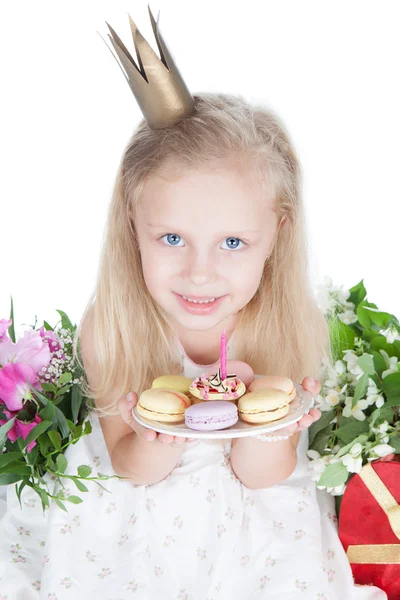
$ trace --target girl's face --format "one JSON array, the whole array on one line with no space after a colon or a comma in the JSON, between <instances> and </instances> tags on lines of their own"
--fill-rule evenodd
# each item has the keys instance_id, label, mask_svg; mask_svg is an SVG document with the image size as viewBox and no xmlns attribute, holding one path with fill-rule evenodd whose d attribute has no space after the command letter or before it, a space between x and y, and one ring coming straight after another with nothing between
<instances>
[{"instance_id":1,"label":"girl's face","mask_svg":"<svg viewBox=\"0 0 400 600\"><path fill-rule=\"evenodd\" d=\"M176 327L188 330L207 331L226 323L252 299L258 288L265 262L272 251L277 229L277 215L271 199L261 185L232 167L232 170L205 169L189 171L175 180L158 177L149 179L144 188L141 202L136 214L135 223L141 255L144 278L149 291L156 302L162 307Z\"/></svg>"}]
</instances>

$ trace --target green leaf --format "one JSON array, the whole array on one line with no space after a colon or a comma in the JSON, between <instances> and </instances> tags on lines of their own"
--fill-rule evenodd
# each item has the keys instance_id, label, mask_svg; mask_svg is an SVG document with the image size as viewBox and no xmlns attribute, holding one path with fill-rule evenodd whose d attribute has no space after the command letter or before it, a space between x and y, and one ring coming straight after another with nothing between
<instances>
[{"instance_id":1,"label":"green leaf","mask_svg":"<svg viewBox=\"0 0 400 600\"><path fill-rule=\"evenodd\" d=\"M16 339L15 337L14 318L13 299L11 295L11 301L10 318L12 321L11 325L8 330L8 333L13 342L15 343Z\"/></svg>"},{"instance_id":2,"label":"green leaf","mask_svg":"<svg viewBox=\"0 0 400 600\"><path fill-rule=\"evenodd\" d=\"M343 463L340 462L328 465L322 474L317 484L318 486L335 487L339 486L345 483L348 479L349 473L346 467Z\"/></svg>"},{"instance_id":3,"label":"green leaf","mask_svg":"<svg viewBox=\"0 0 400 600\"><path fill-rule=\"evenodd\" d=\"M74 329L74 327L66 313L60 310L56 309L56 313L57 311L61 317L62 323L62 328L65 329Z\"/></svg>"},{"instance_id":4,"label":"green leaf","mask_svg":"<svg viewBox=\"0 0 400 600\"><path fill-rule=\"evenodd\" d=\"M354 303L356 307L366 298L367 294L367 292L364 286L364 283L362 279L359 283L349 290L350 291L350 295L347 301L350 302Z\"/></svg>"},{"instance_id":5,"label":"green leaf","mask_svg":"<svg viewBox=\"0 0 400 600\"><path fill-rule=\"evenodd\" d=\"M42 389L47 392L54 393L56 393L57 389L57 388L54 384L47 382L43 382L42 384L41 382Z\"/></svg>"},{"instance_id":6,"label":"green leaf","mask_svg":"<svg viewBox=\"0 0 400 600\"><path fill-rule=\"evenodd\" d=\"M7 485L21 481L23 477L20 475L13 473L7 473L0 475L0 485Z\"/></svg>"},{"instance_id":7,"label":"green leaf","mask_svg":"<svg viewBox=\"0 0 400 600\"><path fill-rule=\"evenodd\" d=\"M49 499L48 495L45 490L44 490L41 488L35 488L35 490L39 495L42 501L42 506L50 507L49 506Z\"/></svg>"},{"instance_id":8,"label":"green leaf","mask_svg":"<svg viewBox=\"0 0 400 600\"><path fill-rule=\"evenodd\" d=\"M320 430L322 431L318 432L313 441L312 445L310 445L310 448L317 451L318 453L322 455L328 443L332 433L329 427L328 429Z\"/></svg>"},{"instance_id":9,"label":"green leaf","mask_svg":"<svg viewBox=\"0 0 400 600\"><path fill-rule=\"evenodd\" d=\"M80 465L82 466L78 466L77 472L80 477L84 478L88 477L91 473L92 472L92 468L90 466L86 465Z\"/></svg>"},{"instance_id":10,"label":"green leaf","mask_svg":"<svg viewBox=\"0 0 400 600\"><path fill-rule=\"evenodd\" d=\"M388 344L385 337L382 335L376 335L370 343L371 349L378 351L383 350L390 356L388 357L397 356L400 360L400 342L396 341L392 344ZM387 366L382 370L386 370Z\"/></svg>"},{"instance_id":11,"label":"green leaf","mask_svg":"<svg viewBox=\"0 0 400 600\"><path fill-rule=\"evenodd\" d=\"M76 384L72 386L71 405L73 422L76 423L78 419L78 416L82 401L82 396L81 391L78 385Z\"/></svg>"},{"instance_id":12,"label":"green leaf","mask_svg":"<svg viewBox=\"0 0 400 600\"><path fill-rule=\"evenodd\" d=\"M356 385L354 394L352 402L352 408L354 408L358 401L364 397L367 391L369 382L369 377L367 373L365 373L358 381Z\"/></svg>"},{"instance_id":13,"label":"green leaf","mask_svg":"<svg viewBox=\"0 0 400 600\"><path fill-rule=\"evenodd\" d=\"M56 462L58 472L62 473L64 474L68 464L67 460L63 454L59 454L57 457Z\"/></svg>"},{"instance_id":14,"label":"green leaf","mask_svg":"<svg viewBox=\"0 0 400 600\"><path fill-rule=\"evenodd\" d=\"M83 502L83 501L80 497L72 495L71 495L64 499L70 502L75 504L79 504Z\"/></svg>"},{"instance_id":15,"label":"green leaf","mask_svg":"<svg viewBox=\"0 0 400 600\"><path fill-rule=\"evenodd\" d=\"M396 373L392 373L388 375L383 379L382 384L383 389L388 399L387 404L389 406L396 406L400 404L400 372Z\"/></svg>"},{"instance_id":16,"label":"green leaf","mask_svg":"<svg viewBox=\"0 0 400 600\"><path fill-rule=\"evenodd\" d=\"M31 442L37 439L37 437L43 433L52 425L52 421L42 421L42 422L36 425L29 433L27 437L24 441L24 447L25 447Z\"/></svg>"},{"instance_id":17,"label":"green leaf","mask_svg":"<svg viewBox=\"0 0 400 600\"><path fill-rule=\"evenodd\" d=\"M0 427L0 450L1 452L7 439L7 434L13 426L15 421L15 417L11 419L8 422L1 426Z\"/></svg>"},{"instance_id":18,"label":"green leaf","mask_svg":"<svg viewBox=\"0 0 400 600\"><path fill-rule=\"evenodd\" d=\"M365 307L370 316L371 321L381 329L386 329L391 321L393 316L387 312L383 312L371 307Z\"/></svg>"},{"instance_id":19,"label":"green leaf","mask_svg":"<svg viewBox=\"0 0 400 600\"><path fill-rule=\"evenodd\" d=\"M381 423L385 421L392 423L394 419L394 413L393 408L386 405L388 404L386 401L385 405L380 408L375 409L371 414L369 418L370 426L374 427Z\"/></svg>"},{"instance_id":20,"label":"green leaf","mask_svg":"<svg viewBox=\"0 0 400 600\"><path fill-rule=\"evenodd\" d=\"M364 434L361 434L355 438L348 444L342 447L335 456L340 457L348 453L351 448L355 443L360 443L362 446L368 439L368 435Z\"/></svg>"},{"instance_id":21,"label":"green leaf","mask_svg":"<svg viewBox=\"0 0 400 600\"><path fill-rule=\"evenodd\" d=\"M65 506L63 502L60 502L62 501L56 498L54 498L54 500L59 507L66 512L68 512L68 511Z\"/></svg>"},{"instance_id":22,"label":"green leaf","mask_svg":"<svg viewBox=\"0 0 400 600\"><path fill-rule=\"evenodd\" d=\"M84 492L88 492L88 488L78 479L72 478L74 479L72 479L79 491Z\"/></svg>"},{"instance_id":23,"label":"green leaf","mask_svg":"<svg viewBox=\"0 0 400 600\"><path fill-rule=\"evenodd\" d=\"M66 372L62 374L59 379L58 382L59 387L60 387L69 382L72 380L72 373L68 372Z\"/></svg>"},{"instance_id":24,"label":"green leaf","mask_svg":"<svg viewBox=\"0 0 400 600\"><path fill-rule=\"evenodd\" d=\"M61 431L62 438L66 438L70 436L70 432L66 418L62 411L57 407L55 407L56 415L57 422Z\"/></svg>"},{"instance_id":25,"label":"green leaf","mask_svg":"<svg viewBox=\"0 0 400 600\"><path fill-rule=\"evenodd\" d=\"M42 434L42 435L38 437L38 441L41 453L43 456L47 456L49 449L51 445L51 440L49 439L47 435Z\"/></svg>"},{"instance_id":26,"label":"green leaf","mask_svg":"<svg viewBox=\"0 0 400 600\"><path fill-rule=\"evenodd\" d=\"M369 424L367 419L363 421L354 420L343 426L338 428L335 433L340 440L346 444L350 443L354 438L363 433L369 433Z\"/></svg>"},{"instance_id":27,"label":"green leaf","mask_svg":"<svg viewBox=\"0 0 400 600\"><path fill-rule=\"evenodd\" d=\"M54 419L55 413L55 407L53 403L49 402L45 407L40 410L38 414L42 420L51 421Z\"/></svg>"},{"instance_id":28,"label":"green leaf","mask_svg":"<svg viewBox=\"0 0 400 600\"><path fill-rule=\"evenodd\" d=\"M90 421L88 420L87 420L84 425L84 432L83 430L84 435L90 434L92 431L92 426Z\"/></svg>"},{"instance_id":29,"label":"green leaf","mask_svg":"<svg viewBox=\"0 0 400 600\"><path fill-rule=\"evenodd\" d=\"M54 329L48 322L44 320L43 325L44 323L44 327L46 331L54 331Z\"/></svg>"},{"instance_id":30,"label":"green leaf","mask_svg":"<svg viewBox=\"0 0 400 600\"><path fill-rule=\"evenodd\" d=\"M382 373L387 369L386 363L383 357L378 351L374 350L370 350L370 352L373 356L374 364L375 371L380 378L382 377Z\"/></svg>"},{"instance_id":31,"label":"green leaf","mask_svg":"<svg viewBox=\"0 0 400 600\"><path fill-rule=\"evenodd\" d=\"M312 443L318 433L322 430L328 427L330 423L334 418L337 413L333 409L327 412L323 412L319 420L312 424L308 431L309 437L309 447Z\"/></svg>"},{"instance_id":32,"label":"green leaf","mask_svg":"<svg viewBox=\"0 0 400 600\"><path fill-rule=\"evenodd\" d=\"M345 324L336 316L335 316L328 319L330 343L334 359L334 362L343 358L343 352L354 348L354 344L355 334L349 326Z\"/></svg>"},{"instance_id":33,"label":"green leaf","mask_svg":"<svg viewBox=\"0 0 400 600\"><path fill-rule=\"evenodd\" d=\"M21 459L21 453L19 452L5 452L4 454L0 454L0 468L9 463Z\"/></svg>"},{"instance_id":34,"label":"green leaf","mask_svg":"<svg viewBox=\"0 0 400 600\"><path fill-rule=\"evenodd\" d=\"M56 450L60 450L61 448L61 437L58 431L52 430L50 431L48 431L48 435L52 443Z\"/></svg>"},{"instance_id":35,"label":"green leaf","mask_svg":"<svg viewBox=\"0 0 400 600\"><path fill-rule=\"evenodd\" d=\"M395 453L398 454L400 453L400 436L398 433L397 435L391 436L388 443L391 446L395 448Z\"/></svg>"},{"instance_id":36,"label":"green leaf","mask_svg":"<svg viewBox=\"0 0 400 600\"><path fill-rule=\"evenodd\" d=\"M20 485L21 486L16 486L16 493L21 507L22 509L21 499L21 495L23 488L27 485L27 481L25 480L23 480Z\"/></svg>"},{"instance_id":37,"label":"green leaf","mask_svg":"<svg viewBox=\"0 0 400 600\"><path fill-rule=\"evenodd\" d=\"M0 472L3 474L7 473L16 474L24 476L28 476L31 474L31 470L27 464L17 461L13 461L5 465L0 468Z\"/></svg>"},{"instance_id":38,"label":"green leaf","mask_svg":"<svg viewBox=\"0 0 400 600\"><path fill-rule=\"evenodd\" d=\"M371 375L375 373L374 362L373 357L371 354L365 353L360 357L358 358L357 363L365 373Z\"/></svg>"}]
</instances>

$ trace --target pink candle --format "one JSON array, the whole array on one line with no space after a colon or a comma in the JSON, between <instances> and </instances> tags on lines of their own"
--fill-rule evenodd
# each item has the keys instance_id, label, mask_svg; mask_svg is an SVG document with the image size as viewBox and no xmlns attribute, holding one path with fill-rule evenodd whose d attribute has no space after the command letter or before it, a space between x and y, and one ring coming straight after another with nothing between
<instances>
[{"instance_id":1,"label":"pink candle","mask_svg":"<svg viewBox=\"0 0 400 600\"><path fill-rule=\"evenodd\" d=\"M221 336L220 351L220 362L221 378L222 380L226 379L226 374L227 376L226 369L226 339L225 328Z\"/></svg>"}]
</instances>

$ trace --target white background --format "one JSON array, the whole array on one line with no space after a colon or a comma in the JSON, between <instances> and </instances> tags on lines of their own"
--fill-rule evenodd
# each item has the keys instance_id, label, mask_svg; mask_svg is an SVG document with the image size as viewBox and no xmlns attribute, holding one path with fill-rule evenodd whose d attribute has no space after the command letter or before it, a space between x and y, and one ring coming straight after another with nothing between
<instances>
[{"instance_id":1,"label":"white background","mask_svg":"<svg viewBox=\"0 0 400 600\"><path fill-rule=\"evenodd\" d=\"M398 264L400 97L398 82L400 47L398 1L338 0L333 1L305 0L246 1L240 8L229 0L159 0L150 4L155 18L160 10L160 28L190 90L236 93L274 109L286 125L301 162L304 175L303 195L306 206L312 261L312 280L319 283L326 274L346 289L364 279L370 301L400 317ZM0 6L1 98L1 234L0 319L9 317L11 294L14 300L16 330L23 323L33 324L35 315L54 324L59 319L55 309L64 310L77 323L94 285L106 213L121 152L141 115L120 69L98 33L106 38L108 21L133 52L127 15L128 11L147 40L156 49L145 1L12 1Z\"/></svg>"}]
</instances>

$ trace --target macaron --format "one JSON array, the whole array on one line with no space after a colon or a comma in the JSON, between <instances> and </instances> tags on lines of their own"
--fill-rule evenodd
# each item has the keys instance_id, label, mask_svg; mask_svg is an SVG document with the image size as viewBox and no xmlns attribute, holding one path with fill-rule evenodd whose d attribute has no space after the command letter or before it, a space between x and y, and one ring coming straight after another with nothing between
<instances>
[{"instance_id":1,"label":"macaron","mask_svg":"<svg viewBox=\"0 0 400 600\"><path fill-rule=\"evenodd\" d=\"M236 404L228 401L208 401L190 406L185 412L185 423L188 428L201 431L213 431L227 428L235 424L238 420L238 412Z\"/></svg>"},{"instance_id":2,"label":"macaron","mask_svg":"<svg viewBox=\"0 0 400 600\"><path fill-rule=\"evenodd\" d=\"M290 378L281 376L265 376L255 379L249 386L248 391L253 392L264 389L269 389L269 388L281 390L288 394L291 402L294 399L297 393L292 380Z\"/></svg>"},{"instance_id":3,"label":"macaron","mask_svg":"<svg viewBox=\"0 0 400 600\"><path fill-rule=\"evenodd\" d=\"M152 388L158 388L169 389L177 391L186 394L189 392L189 389L192 382L192 379L179 375L164 375L156 378L152 383Z\"/></svg>"},{"instance_id":4,"label":"macaron","mask_svg":"<svg viewBox=\"0 0 400 600\"><path fill-rule=\"evenodd\" d=\"M242 361L232 360L228 360L226 364L227 374L234 374L248 387L254 379L254 372L252 368L246 363ZM207 376L210 375L215 374L217 370L215 366L207 371Z\"/></svg>"},{"instance_id":5,"label":"macaron","mask_svg":"<svg viewBox=\"0 0 400 600\"><path fill-rule=\"evenodd\" d=\"M183 393L167 389L159 388L152 388L142 392L139 398L136 408L138 414L149 420L154 421L177 423L184 420L185 411L190 405L190 399Z\"/></svg>"},{"instance_id":6,"label":"macaron","mask_svg":"<svg viewBox=\"0 0 400 600\"><path fill-rule=\"evenodd\" d=\"M248 393L241 397L238 402L238 409L239 417L244 421L256 424L260 424L278 420L287 415L289 411L289 404L290 400L288 395L281 390L269 388L271 389L263 389Z\"/></svg>"}]
</instances>

